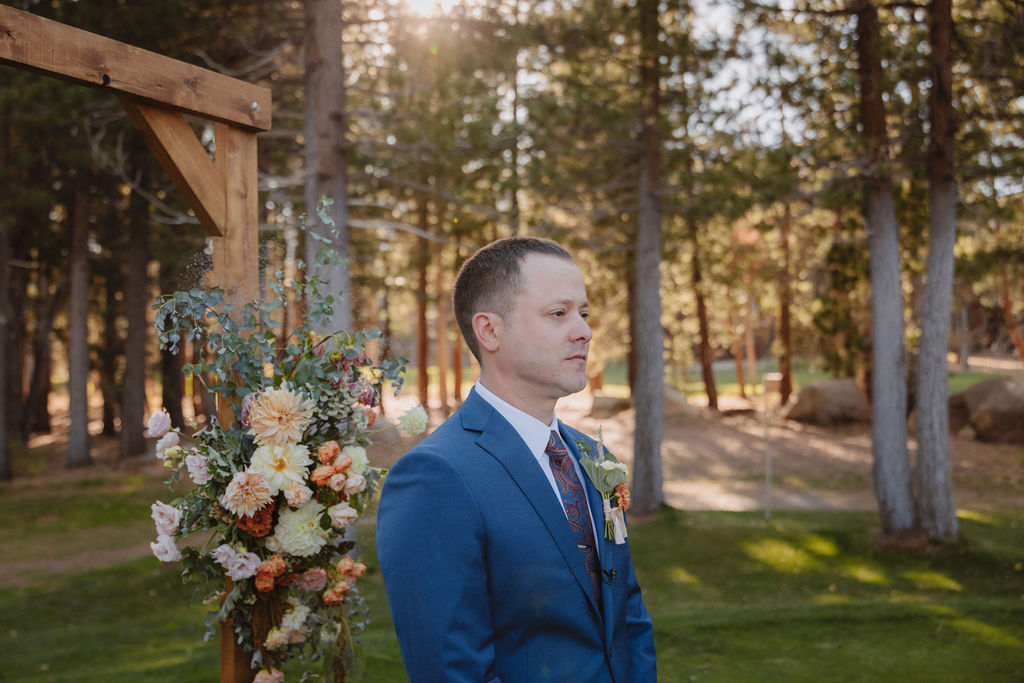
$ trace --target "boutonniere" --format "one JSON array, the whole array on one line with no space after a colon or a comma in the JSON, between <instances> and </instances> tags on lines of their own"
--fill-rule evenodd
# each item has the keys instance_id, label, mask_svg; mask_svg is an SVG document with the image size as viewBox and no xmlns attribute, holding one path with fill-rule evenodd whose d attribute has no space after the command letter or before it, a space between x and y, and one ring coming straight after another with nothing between
<instances>
[{"instance_id":1,"label":"boutonniere","mask_svg":"<svg viewBox=\"0 0 1024 683\"><path fill-rule=\"evenodd\" d=\"M623 544L627 535L623 512L630 506L630 496L628 485L628 468L604 448L602 431L599 427L596 455L591 456L591 446L583 441L575 442L581 454L580 464L588 477L602 497L603 505L605 538L610 540L614 539L617 544Z\"/></svg>"}]
</instances>

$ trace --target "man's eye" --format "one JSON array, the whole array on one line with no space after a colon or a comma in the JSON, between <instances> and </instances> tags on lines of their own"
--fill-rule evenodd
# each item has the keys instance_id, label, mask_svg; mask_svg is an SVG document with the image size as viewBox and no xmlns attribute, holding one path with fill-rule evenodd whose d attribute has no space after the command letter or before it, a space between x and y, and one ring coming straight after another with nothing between
<instances>
[{"instance_id":1,"label":"man's eye","mask_svg":"<svg viewBox=\"0 0 1024 683\"><path fill-rule=\"evenodd\" d=\"M583 319L589 319L590 315L589 311L584 311L580 313L580 314Z\"/></svg>"}]
</instances>

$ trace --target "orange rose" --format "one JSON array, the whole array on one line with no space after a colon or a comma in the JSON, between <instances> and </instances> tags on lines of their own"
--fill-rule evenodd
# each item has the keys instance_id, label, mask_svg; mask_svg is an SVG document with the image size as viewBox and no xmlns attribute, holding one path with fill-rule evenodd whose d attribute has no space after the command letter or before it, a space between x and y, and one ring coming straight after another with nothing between
<instances>
[{"instance_id":1,"label":"orange rose","mask_svg":"<svg viewBox=\"0 0 1024 683\"><path fill-rule=\"evenodd\" d=\"M310 476L310 479L318 486L324 486L335 473L334 467L326 464L325 466L317 467Z\"/></svg>"},{"instance_id":2,"label":"orange rose","mask_svg":"<svg viewBox=\"0 0 1024 683\"><path fill-rule=\"evenodd\" d=\"M615 486L615 493L618 498L618 506L625 512L630 507L631 497L628 486L624 483Z\"/></svg>"},{"instance_id":3,"label":"orange rose","mask_svg":"<svg viewBox=\"0 0 1024 683\"><path fill-rule=\"evenodd\" d=\"M279 555L274 555L263 562L257 569L255 580L255 585L258 591L265 592L272 590L274 586L274 578L283 574L286 570L286 566L283 558Z\"/></svg>"},{"instance_id":4,"label":"orange rose","mask_svg":"<svg viewBox=\"0 0 1024 683\"><path fill-rule=\"evenodd\" d=\"M332 440L320 445L318 449L318 460L325 465L331 462L340 452L340 448L336 441Z\"/></svg>"},{"instance_id":5,"label":"orange rose","mask_svg":"<svg viewBox=\"0 0 1024 683\"><path fill-rule=\"evenodd\" d=\"M352 571L356 564L350 556L346 555L337 563L336 567L339 574L344 575L349 575Z\"/></svg>"},{"instance_id":6,"label":"orange rose","mask_svg":"<svg viewBox=\"0 0 1024 683\"><path fill-rule=\"evenodd\" d=\"M350 589L350 587L347 583L342 581L335 584L328 590L324 592L322 596L326 605L335 605L340 603L344 600L347 593Z\"/></svg>"},{"instance_id":7,"label":"orange rose","mask_svg":"<svg viewBox=\"0 0 1024 683\"><path fill-rule=\"evenodd\" d=\"M348 470L352 463L352 459L349 454L341 453L336 458L333 463L335 473L343 474Z\"/></svg>"}]
</instances>

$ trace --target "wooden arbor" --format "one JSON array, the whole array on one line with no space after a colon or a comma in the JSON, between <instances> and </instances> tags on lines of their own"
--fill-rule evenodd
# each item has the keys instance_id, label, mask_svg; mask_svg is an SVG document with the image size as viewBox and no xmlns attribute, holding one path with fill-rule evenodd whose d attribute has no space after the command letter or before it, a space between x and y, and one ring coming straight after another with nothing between
<instances>
[{"instance_id":1,"label":"wooden arbor","mask_svg":"<svg viewBox=\"0 0 1024 683\"><path fill-rule=\"evenodd\" d=\"M69 81L110 91L121 103L147 143L196 214L202 226L213 239L213 282L225 289L225 302L239 308L258 294L258 238L257 131L270 129L272 105L270 90L8 7L0 4L0 63L24 68ZM247 654L235 644L231 626L221 628L221 681L234 683L253 680ZM215 122L216 157L212 160L183 116L186 112Z\"/></svg>"},{"instance_id":2,"label":"wooden arbor","mask_svg":"<svg viewBox=\"0 0 1024 683\"><path fill-rule=\"evenodd\" d=\"M104 90L116 95L143 137L196 214L214 243L213 282L224 288L227 302L237 306L256 298L258 281L258 250L257 132L271 128L271 93L267 89L18 10L0 4L0 62ZM212 160L184 118L186 112L215 122L216 158Z\"/></svg>"}]
</instances>

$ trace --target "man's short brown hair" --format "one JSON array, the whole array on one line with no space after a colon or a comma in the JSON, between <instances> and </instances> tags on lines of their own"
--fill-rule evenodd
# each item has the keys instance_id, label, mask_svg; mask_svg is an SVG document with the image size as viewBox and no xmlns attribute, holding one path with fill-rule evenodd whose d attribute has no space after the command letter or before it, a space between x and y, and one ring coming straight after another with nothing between
<instances>
[{"instance_id":1,"label":"man's short brown hair","mask_svg":"<svg viewBox=\"0 0 1024 683\"><path fill-rule=\"evenodd\" d=\"M510 237L495 241L481 248L462 265L456 280L453 293L453 306L457 323L464 339L471 352L480 361L479 347L473 328L473 318L478 312L487 311L494 312L506 319L512 311L515 299L525 285L521 267L522 261L531 253L545 254L572 261L572 257L566 249L552 240L532 237Z\"/></svg>"}]
</instances>

